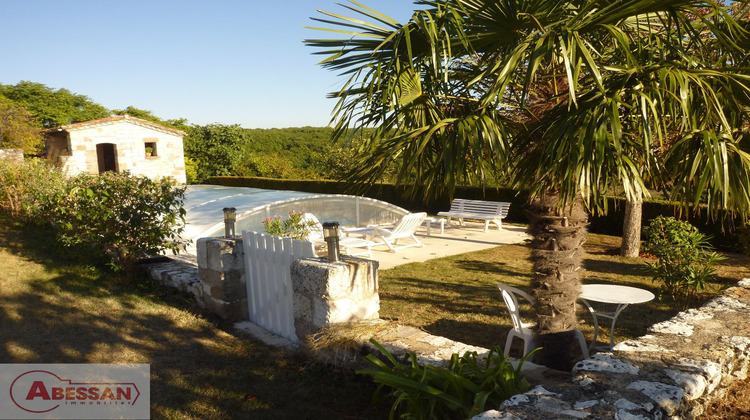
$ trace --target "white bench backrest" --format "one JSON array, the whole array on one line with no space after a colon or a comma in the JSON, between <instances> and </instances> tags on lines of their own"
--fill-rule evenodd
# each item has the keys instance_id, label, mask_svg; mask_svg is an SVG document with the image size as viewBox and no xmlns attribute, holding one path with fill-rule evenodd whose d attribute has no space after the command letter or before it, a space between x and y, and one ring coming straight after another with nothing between
<instances>
[{"instance_id":1,"label":"white bench backrest","mask_svg":"<svg viewBox=\"0 0 750 420\"><path fill-rule=\"evenodd\" d=\"M450 212L465 213L471 213L491 215L497 215L501 217L505 217L510 206L510 202L496 202L476 200L461 199L457 198L453 202L451 206Z\"/></svg>"}]
</instances>

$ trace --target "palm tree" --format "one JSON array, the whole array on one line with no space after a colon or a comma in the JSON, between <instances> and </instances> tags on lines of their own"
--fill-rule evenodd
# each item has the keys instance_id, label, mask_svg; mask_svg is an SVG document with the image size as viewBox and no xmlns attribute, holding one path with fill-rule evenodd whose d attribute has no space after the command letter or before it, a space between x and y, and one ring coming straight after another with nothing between
<instances>
[{"instance_id":1,"label":"palm tree","mask_svg":"<svg viewBox=\"0 0 750 420\"><path fill-rule=\"evenodd\" d=\"M572 361L571 346L576 325L575 306L580 290L581 257L589 210L603 210L607 193L620 193L633 202L649 196L648 185L669 187L672 198L693 208L703 204L716 214L722 209L745 216L750 208L750 155L740 127L747 121L750 98L750 79L741 42L747 42L747 33L724 6L714 1L678 0L435 0L416 3L425 9L416 11L408 23L402 25L358 3L346 6L357 19L325 12L320 21L340 38L305 41L326 57L321 64L346 76L344 87L331 95L339 99L334 112L335 136L340 138L348 127L377 127L351 175L359 186L372 185L387 163L397 158L400 180L426 196L451 195L457 183L475 183L501 175L516 187L530 191L529 216L539 330L543 347L540 362L564 370Z\"/></svg>"}]
</instances>

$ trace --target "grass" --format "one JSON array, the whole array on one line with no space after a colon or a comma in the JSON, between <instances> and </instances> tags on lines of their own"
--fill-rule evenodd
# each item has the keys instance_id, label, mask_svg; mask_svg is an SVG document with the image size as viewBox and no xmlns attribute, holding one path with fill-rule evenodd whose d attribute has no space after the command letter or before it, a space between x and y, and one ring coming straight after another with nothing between
<instances>
[{"instance_id":1,"label":"grass","mask_svg":"<svg viewBox=\"0 0 750 420\"><path fill-rule=\"evenodd\" d=\"M528 248L520 244L499 247L482 251L419 263L408 264L379 272L381 304L381 317L417 327L433 334L470 344L488 348L494 345L504 345L506 334L512 326L496 286L498 282L529 290L531 278L531 265ZM646 259L638 258L626 258L618 256L620 237L590 234L586 245L584 283L609 283L633 286L647 289L658 295L659 288L645 272ZM625 309L618 320L615 336L616 342L643 335L649 326L673 317L678 311L673 301L658 299L647 303L631 306ZM702 302L717 294L720 289L750 275L750 267L747 256L729 255L718 270L719 276L701 296ZM590 341L593 337L593 325L587 312L582 307L579 314L580 328ZM605 327L599 337L599 344L608 344L610 330ZM596 305L597 309L607 309L607 305ZM529 307L521 307L530 313Z\"/></svg>"},{"instance_id":2,"label":"grass","mask_svg":"<svg viewBox=\"0 0 750 420\"><path fill-rule=\"evenodd\" d=\"M387 417L387 407L370 405L374 386L367 378L309 361L303 354L288 352L234 335L230 326L200 314L186 296L142 282L122 281L93 267L60 260L49 244L47 233L16 226L0 216L0 307L0 363L150 363L152 416L156 419L303 418L378 419ZM531 269L528 249L519 244L425 262L405 265L380 272L381 316L456 340L485 347L503 343L510 323L494 283L501 282L528 289ZM587 245L585 282L607 282L637 286L658 292L658 288L643 271L644 260L616 257L619 238L592 234ZM616 330L617 341L644 334L649 325L672 317L677 311L669 301L654 301L625 309ZM719 269L719 278L702 297L704 301L740 278L750 277L748 257L731 254ZM737 401L719 401L714 412L737 413ZM581 328L590 339L593 332L585 312L580 312ZM733 391L733 395L749 395L746 387Z\"/></svg>"},{"instance_id":3,"label":"grass","mask_svg":"<svg viewBox=\"0 0 750 420\"><path fill-rule=\"evenodd\" d=\"M301 354L286 351L233 335L230 326L200 315L183 295L142 282L122 281L93 267L58 260L48 243L46 233L14 226L6 219L0 218L0 302L0 363L149 363L151 367L151 414L153 419L254 419L330 418L343 419L380 419L388 415L385 407L372 407L371 397L375 387L367 378L311 362Z\"/></svg>"},{"instance_id":4,"label":"grass","mask_svg":"<svg viewBox=\"0 0 750 420\"><path fill-rule=\"evenodd\" d=\"M504 345L507 332L512 326L495 284L499 282L529 290L531 278L530 250L522 245L510 245L487 250L419 263L410 264L379 272L381 304L381 317L417 327L431 333L466 343L488 348L494 345ZM641 258L625 258L618 255L620 237L590 234L586 245L584 283L609 283L627 285L647 289L658 295L658 285L643 271L648 260ZM617 342L645 334L649 326L673 317L679 311L669 299L657 300L648 303L633 305L625 309L618 320L615 336ZM712 402L701 420L725 420L750 417L750 379L733 384L725 397ZM717 269L718 278L708 286L696 306L717 295L723 288L731 286L741 279L750 277L750 260L746 255L724 254L727 258ZM593 326L585 310L581 310L578 317L579 327L590 341L593 337ZM609 344L608 327L604 326L598 340L598 344ZM520 341L516 339L515 355L520 356ZM530 307L523 307L532 319Z\"/></svg>"}]
</instances>

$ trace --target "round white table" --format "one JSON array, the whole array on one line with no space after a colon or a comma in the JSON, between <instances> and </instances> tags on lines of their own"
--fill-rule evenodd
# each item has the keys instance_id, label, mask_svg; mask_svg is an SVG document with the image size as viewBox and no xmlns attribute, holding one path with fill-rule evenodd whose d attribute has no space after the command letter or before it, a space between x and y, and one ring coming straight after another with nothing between
<instances>
[{"instance_id":1,"label":"round white table","mask_svg":"<svg viewBox=\"0 0 750 420\"><path fill-rule=\"evenodd\" d=\"M596 344L599 332L599 317L607 318L612 320L610 330L610 346L604 349L611 350L614 346L614 331L617 319L622 311L630 304L644 303L654 299L655 295L649 291L642 289L628 286L604 284L590 284L583 285L580 297L592 316L594 324L594 337L590 348L593 349ZM594 310L589 302L598 302L618 305L614 312L603 312Z\"/></svg>"}]
</instances>

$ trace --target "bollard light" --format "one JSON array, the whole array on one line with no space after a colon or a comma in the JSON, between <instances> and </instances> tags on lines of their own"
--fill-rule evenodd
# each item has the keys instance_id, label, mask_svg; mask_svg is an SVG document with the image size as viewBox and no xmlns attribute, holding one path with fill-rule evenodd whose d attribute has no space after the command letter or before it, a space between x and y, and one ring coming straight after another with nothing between
<instances>
[{"instance_id":1,"label":"bollard light","mask_svg":"<svg viewBox=\"0 0 750 420\"><path fill-rule=\"evenodd\" d=\"M236 209L237 208L231 207L226 207L228 208L223 208L225 229L225 238L234 238L235 236Z\"/></svg>"},{"instance_id":2,"label":"bollard light","mask_svg":"<svg viewBox=\"0 0 750 420\"><path fill-rule=\"evenodd\" d=\"M339 261L339 257L340 253L339 248L339 223L334 221L335 222L326 222L322 224L323 230L324 238L327 244L328 252L328 257L329 261Z\"/></svg>"}]
</instances>

